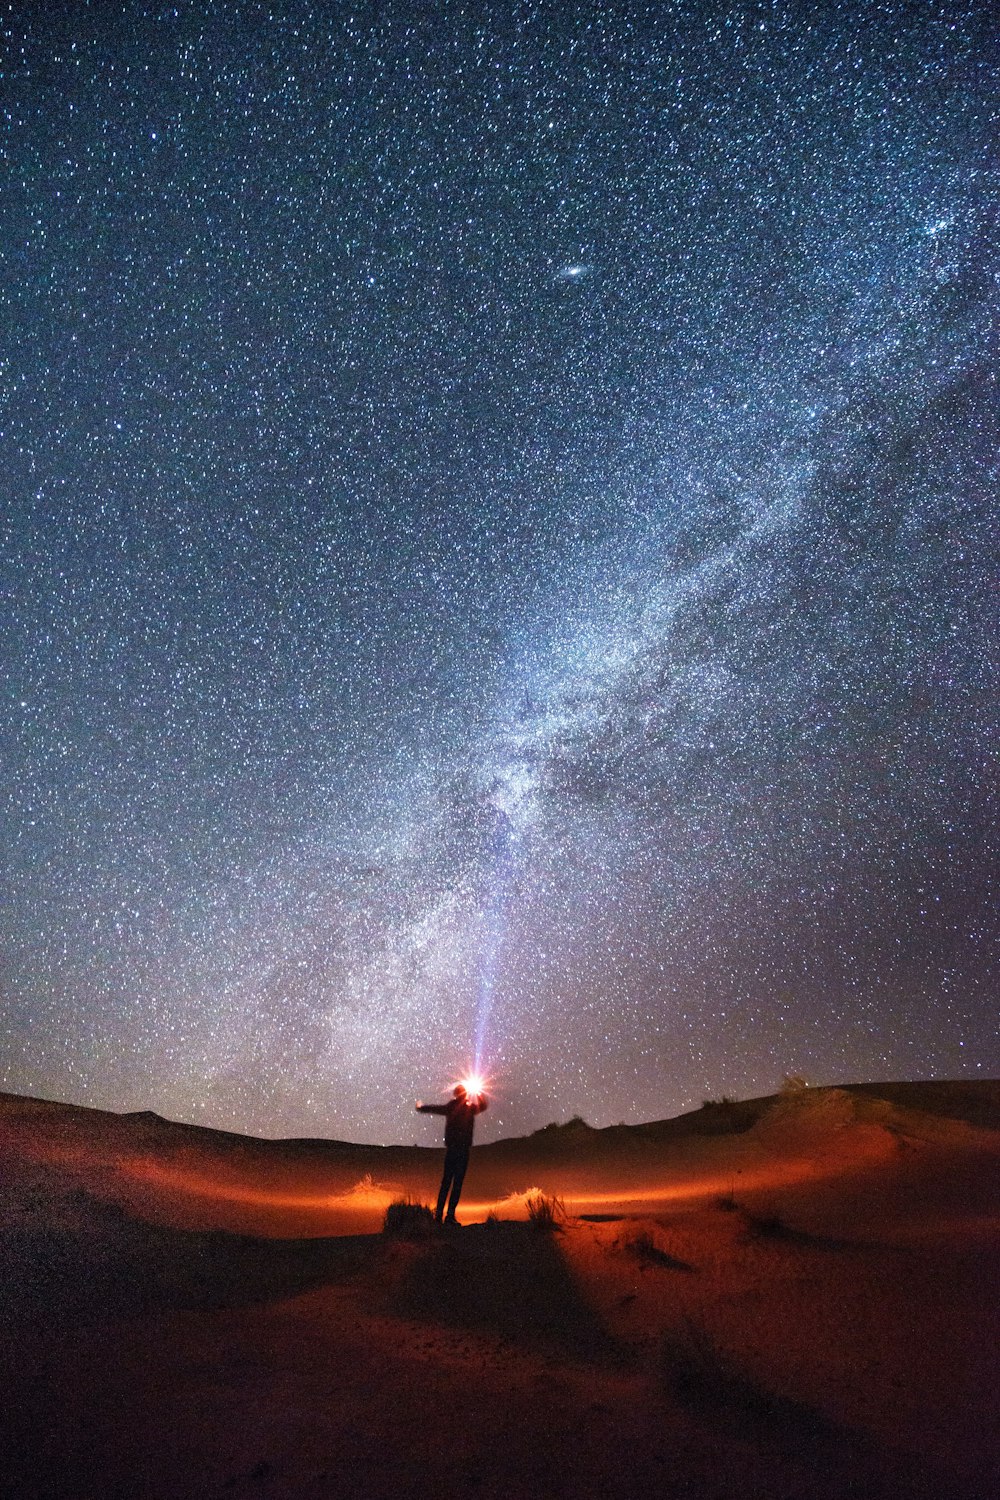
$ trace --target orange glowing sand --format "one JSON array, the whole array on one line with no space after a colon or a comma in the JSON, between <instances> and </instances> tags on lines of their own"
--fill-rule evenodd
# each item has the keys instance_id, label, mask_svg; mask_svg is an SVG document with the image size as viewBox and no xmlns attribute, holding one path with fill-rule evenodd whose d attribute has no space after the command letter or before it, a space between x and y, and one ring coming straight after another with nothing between
<instances>
[{"instance_id":1,"label":"orange glowing sand","mask_svg":"<svg viewBox=\"0 0 1000 1500\"><path fill-rule=\"evenodd\" d=\"M395 1243L375 1233L394 1198L434 1201L440 1150L252 1140L142 1116L116 1116L0 1095L3 1286L0 1362L7 1439L0 1489L22 1500L56 1496L184 1500L200 1494L295 1496L630 1496L639 1491L702 1500L744 1495L833 1500L851 1492L884 1500L969 1500L987 1494L1000 1450L994 1396L1000 1232L1000 1085L861 1085L704 1110L679 1120L599 1131L575 1124L474 1148L460 1232ZM548 1235L524 1222L533 1189L559 1197L566 1218Z\"/></svg>"}]
</instances>

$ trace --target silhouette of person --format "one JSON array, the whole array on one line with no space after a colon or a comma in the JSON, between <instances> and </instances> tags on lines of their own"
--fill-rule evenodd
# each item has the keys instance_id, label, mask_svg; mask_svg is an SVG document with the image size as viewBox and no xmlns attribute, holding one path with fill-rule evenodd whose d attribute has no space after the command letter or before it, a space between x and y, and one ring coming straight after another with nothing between
<instances>
[{"instance_id":1,"label":"silhouette of person","mask_svg":"<svg viewBox=\"0 0 1000 1500\"><path fill-rule=\"evenodd\" d=\"M444 1104L416 1104L418 1112L442 1115L446 1116L445 1133L445 1162L435 1215L436 1222L456 1223L456 1210L469 1160L473 1137L475 1116L488 1108L487 1095L481 1093L470 1097L464 1085L459 1084L455 1086L453 1098ZM448 1214L444 1218L446 1202Z\"/></svg>"}]
</instances>

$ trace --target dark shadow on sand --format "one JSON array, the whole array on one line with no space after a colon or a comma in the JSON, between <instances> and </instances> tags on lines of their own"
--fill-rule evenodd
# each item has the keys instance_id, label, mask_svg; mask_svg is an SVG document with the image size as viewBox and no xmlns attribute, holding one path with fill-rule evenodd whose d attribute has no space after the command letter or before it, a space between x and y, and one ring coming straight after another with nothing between
<instances>
[{"instance_id":1,"label":"dark shadow on sand","mask_svg":"<svg viewBox=\"0 0 1000 1500\"><path fill-rule=\"evenodd\" d=\"M657 1243L653 1235L647 1230L642 1230L624 1242L623 1248L626 1253L638 1261L641 1265L690 1274L695 1273L697 1268L692 1264L677 1257Z\"/></svg>"},{"instance_id":2,"label":"dark shadow on sand","mask_svg":"<svg viewBox=\"0 0 1000 1500\"><path fill-rule=\"evenodd\" d=\"M530 1223L503 1221L440 1235L430 1243L413 1248L410 1259L391 1296L392 1311L401 1316L497 1334L515 1344L556 1347L575 1358L603 1364L627 1362L628 1357L580 1293L561 1251L558 1232L541 1232Z\"/></svg>"},{"instance_id":3,"label":"dark shadow on sand","mask_svg":"<svg viewBox=\"0 0 1000 1500\"><path fill-rule=\"evenodd\" d=\"M863 1250L870 1247L862 1242L820 1234L796 1228L788 1224L776 1213L755 1213L744 1207L737 1206L737 1211L741 1214L745 1227L745 1237L748 1241L767 1240L808 1248L831 1251Z\"/></svg>"},{"instance_id":4,"label":"dark shadow on sand","mask_svg":"<svg viewBox=\"0 0 1000 1500\"><path fill-rule=\"evenodd\" d=\"M371 1259L377 1236L282 1240L238 1235L223 1231L188 1231L147 1223L79 1188L53 1199L41 1199L0 1215L0 1256L5 1267L0 1292L0 1328L39 1327L178 1308L217 1308L241 1306L291 1297L322 1285L348 1280Z\"/></svg>"},{"instance_id":5,"label":"dark shadow on sand","mask_svg":"<svg viewBox=\"0 0 1000 1500\"><path fill-rule=\"evenodd\" d=\"M815 1406L770 1388L716 1347L701 1327L689 1321L683 1331L666 1339L661 1351L661 1373L666 1393L705 1426L797 1462L822 1479L822 1493L868 1500L906 1496L908 1500L985 1500L985 1494L965 1486L923 1459L882 1448L869 1434L833 1420Z\"/></svg>"}]
</instances>

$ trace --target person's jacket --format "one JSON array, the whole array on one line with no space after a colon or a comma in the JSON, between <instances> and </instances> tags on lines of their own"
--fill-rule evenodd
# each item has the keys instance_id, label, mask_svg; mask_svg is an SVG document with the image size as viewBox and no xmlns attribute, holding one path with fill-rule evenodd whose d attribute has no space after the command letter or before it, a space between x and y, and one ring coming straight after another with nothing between
<instances>
[{"instance_id":1,"label":"person's jacket","mask_svg":"<svg viewBox=\"0 0 1000 1500\"><path fill-rule=\"evenodd\" d=\"M473 1137L475 1116L487 1109L489 1100L485 1094L471 1097L453 1098L443 1105L425 1104L419 1106L420 1112L444 1115L446 1119L445 1130L445 1148L466 1150L470 1149Z\"/></svg>"}]
</instances>

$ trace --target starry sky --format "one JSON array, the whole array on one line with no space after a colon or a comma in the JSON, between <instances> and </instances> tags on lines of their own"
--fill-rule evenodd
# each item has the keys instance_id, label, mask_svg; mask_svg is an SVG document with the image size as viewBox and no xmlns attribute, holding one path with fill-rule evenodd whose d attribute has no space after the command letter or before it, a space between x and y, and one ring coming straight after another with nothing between
<instances>
[{"instance_id":1,"label":"starry sky","mask_svg":"<svg viewBox=\"0 0 1000 1500\"><path fill-rule=\"evenodd\" d=\"M716 1096L770 1093L789 1072L819 1081L1000 1075L994 978L1000 933L998 391L1000 41L984 4L726 3L77 3L10 6L2 22L0 251L2 929L0 1088L266 1134L435 1143L412 1104L445 1089L478 1055L496 1090L482 1136L518 1133L579 1112L595 1125L666 1117Z\"/></svg>"}]
</instances>

